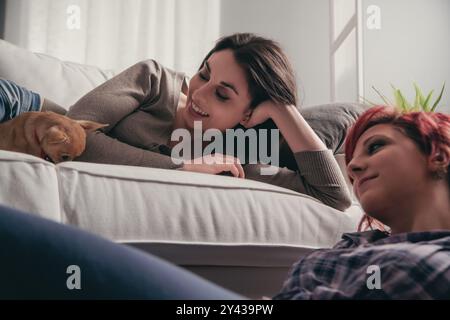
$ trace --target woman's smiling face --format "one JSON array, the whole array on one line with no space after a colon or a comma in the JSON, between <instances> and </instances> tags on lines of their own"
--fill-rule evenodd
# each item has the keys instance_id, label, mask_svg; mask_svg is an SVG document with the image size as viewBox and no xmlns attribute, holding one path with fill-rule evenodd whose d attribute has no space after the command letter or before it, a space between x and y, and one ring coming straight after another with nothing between
<instances>
[{"instance_id":1,"label":"woman's smiling face","mask_svg":"<svg viewBox=\"0 0 450 320\"><path fill-rule=\"evenodd\" d=\"M249 108L251 100L245 70L237 63L231 50L227 49L213 53L199 71L190 81L186 105L183 112L184 123L188 129L194 129L194 121L201 121L203 130L214 128L223 132L227 129L233 128L249 114Z\"/></svg>"},{"instance_id":2,"label":"woman's smiling face","mask_svg":"<svg viewBox=\"0 0 450 320\"><path fill-rule=\"evenodd\" d=\"M358 140L352 158L347 167L348 174L353 180L354 192L366 213L388 225L395 217L384 217L382 212L392 212L388 208L397 205L403 201L409 201L422 191L431 175L427 165L427 156L421 152L418 146L398 128L388 124L378 124L365 131Z\"/></svg>"}]
</instances>

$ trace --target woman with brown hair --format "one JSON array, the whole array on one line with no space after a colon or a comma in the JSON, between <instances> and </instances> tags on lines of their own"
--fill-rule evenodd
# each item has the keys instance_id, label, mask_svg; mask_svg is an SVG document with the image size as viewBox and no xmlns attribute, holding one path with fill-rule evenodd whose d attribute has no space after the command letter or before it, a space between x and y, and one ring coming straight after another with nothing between
<instances>
[{"instance_id":1,"label":"woman with brown hair","mask_svg":"<svg viewBox=\"0 0 450 320\"><path fill-rule=\"evenodd\" d=\"M236 177L252 179L284 187L313 196L327 205L344 211L350 204L350 196L343 176L332 154L297 110L296 84L294 73L286 56L276 42L252 34L244 33L221 38L200 64L199 70L188 82L184 74L173 71L152 60L139 62L85 95L71 107L67 115L75 119L85 119L110 124L103 132L89 135L85 152L77 161L82 161L174 169L214 174L228 172ZM263 169L270 169L267 163L247 163L234 153L225 155L218 151L213 155L203 153L208 144L204 144L200 153L176 162L172 150L177 144L173 137L174 132L181 130L190 132L193 144L195 123L200 124L203 132L213 129L223 133L231 128L257 128L271 123L278 128L293 154L300 170L277 168L269 174L261 174ZM269 141L277 146L279 140Z\"/></svg>"}]
</instances>

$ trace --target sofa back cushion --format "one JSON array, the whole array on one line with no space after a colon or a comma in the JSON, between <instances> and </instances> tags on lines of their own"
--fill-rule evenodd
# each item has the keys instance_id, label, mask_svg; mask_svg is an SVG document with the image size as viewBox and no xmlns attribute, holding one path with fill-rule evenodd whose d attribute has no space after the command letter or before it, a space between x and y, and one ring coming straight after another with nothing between
<instances>
[{"instance_id":1,"label":"sofa back cushion","mask_svg":"<svg viewBox=\"0 0 450 320\"><path fill-rule=\"evenodd\" d=\"M0 77L13 81L16 83L42 95L58 104L67 110L82 96L94 88L115 75L115 71L111 70L103 70L98 67L63 61L57 58L44 54L31 52L0 39Z\"/></svg>"}]
</instances>

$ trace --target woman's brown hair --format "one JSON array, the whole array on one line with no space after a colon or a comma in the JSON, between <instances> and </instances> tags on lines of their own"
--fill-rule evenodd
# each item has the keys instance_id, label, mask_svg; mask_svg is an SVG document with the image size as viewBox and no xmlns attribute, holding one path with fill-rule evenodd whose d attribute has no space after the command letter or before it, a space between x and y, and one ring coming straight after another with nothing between
<instances>
[{"instance_id":1,"label":"woman's brown hair","mask_svg":"<svg viewBox=\"0 0 450 320\"><path fill-rule=\"evenodd\" d=\"M271 100L275 103L281 105L293 105L298 107L297 88L295 74L288 58L277 42L251 33L238 33L220 38L201 63L199 71L210 56L216 52L228 49L232 51L238 64L245 70L251 98L250 107L252 109L256 108L259 104L267 100ZM280 133L279 147L280 157L280 166L286 166L293 170L297 169L296 161L292 153L285 140ZM254 127L255 130L266 129L270 130L277 128L273 120L270 119ZM267 150L271 150L271 142L268 138L267 145ZM241 129L245 130L244 126L238 125L233 129ZM247 163L248 154L245 160Z\"/></svg>"},{"instance_id":2,"label":"woman's brown hair","mask_svg":"<svg viewBox=\"0 0 450 320\"><path fill-rule=\"evenodd\" d=\"M219 39L216 44L205 57L201 64L200 69L213 53L228 49L233 51L236 61L246 72L249 89L252 100L250 104L251 109L255 107L262 102L269 99L279 104L292 105L297 105L297 92L295 75L288 59L278 43L272 40L261 37L251 33L237 33Z\"/></svg>"}]
</instances>

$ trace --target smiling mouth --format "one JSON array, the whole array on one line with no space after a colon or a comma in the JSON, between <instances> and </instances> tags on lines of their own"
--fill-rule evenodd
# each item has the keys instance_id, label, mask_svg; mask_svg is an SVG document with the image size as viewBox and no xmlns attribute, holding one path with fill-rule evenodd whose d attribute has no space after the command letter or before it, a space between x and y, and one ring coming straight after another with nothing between
<instances>
[{"instance_id":1,"label":"smiling mouth","mask_svg":"<svg viewBox=\"0 0 450 320\"><path fill-rule=\"evenodd\" d=\"M368 181L370 181L378 177L378 175L374 175L376 176L372 176L370 177L364 178L360 181L359 181L357 185L358 193L359 193L362 186L363 185Z\"/></svg>"},{"instance_id":2,"label":"smiling mouth","mask_svg":"<svg viewBox=\"0 0 450 320\"><path fill-rule=\"evenodd\" d=\"M191 113L192 114L197 117L209 117L209 114L204 111L199 107L191 100L189 103L188 108Z\"/></svg>"}]
</instances>

